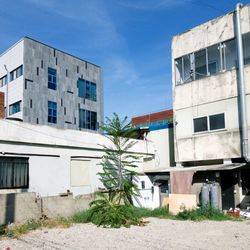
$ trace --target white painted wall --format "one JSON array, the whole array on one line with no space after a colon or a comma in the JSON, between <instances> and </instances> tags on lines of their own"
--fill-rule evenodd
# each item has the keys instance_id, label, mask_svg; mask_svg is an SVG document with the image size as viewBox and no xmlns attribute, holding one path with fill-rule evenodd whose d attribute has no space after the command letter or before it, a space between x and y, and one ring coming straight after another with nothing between
<instances>
[{"instance_id":1,"label":"white painted wall","mask_svg":"<svg viewBox=\"0 0 250 250\"><path fill-rule=\"evenodd\" d=\"M98 164L103 154L102 148L100 144L108 145L110 143L108 139L100 134L80 131L58 129L47 126L32 125L27 123L5 120L0 120L0 156L16 156L29 158L29 187L27 191L31 192L35 192L41 196L50 196L65 192L69 189L74 195L87 194L97 191L102 185L97 174L102 169ZM85 186L71 186L70 179L70 167L72 158L76 157L79 159L90 161L90 173L91 185ZM137 153L144 157L153 156L154 150L151 143L140 140L130 151ZM142 171L142 158L138 165L138 171ZM147 180L147 187L151 187L150 185ZM0 192L6 192L6 190L0 190ZM40 156L36 156L33 154L40 154ZM22 190L13 190L19 192ZM148 177L143 177L147 179Z\"/></svg>"}]
</instances>

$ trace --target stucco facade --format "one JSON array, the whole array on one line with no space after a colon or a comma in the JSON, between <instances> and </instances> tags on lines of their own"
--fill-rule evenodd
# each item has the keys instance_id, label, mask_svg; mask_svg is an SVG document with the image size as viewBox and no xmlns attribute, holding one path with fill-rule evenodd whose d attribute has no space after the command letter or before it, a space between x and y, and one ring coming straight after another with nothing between
<instances>
[{"instance_id":1,"label":"stucco facade","mask_svg":"<svg viewBox=\"0 0 250 250\"><path fill-rule=\"evenodd\" d=\"M172 64L173 100L175 127L175 133L176 161L180 164L185 162L232 159L241 157L241 151L239 125L238 104L237 73L237 62L230 68L220 70L215 74L208 75L182 84L177 84L177 74L176 59L188 54L198 52L217 44L225 47L228 41L235 38L235 13L233 12L226 15L210 21L194 28L188 31L173 37L172 44ZM194 130L194 119L196 118L214 115L215 114L224 114L225 124L224 128L212 131L208 131L196 133ZM241 10L241 26L243 35L247 35L250 31L250 23L249 6L244 6ZM247 62L244 67L245 81L245 89L248 113L249 114L250 102L250 66ZM242 44L247 51L248 46L246 42ZM250 114L248 116L248 124L250 124ZM229 55L228 49L226 56Z\"/></svg>"}]
</instances>

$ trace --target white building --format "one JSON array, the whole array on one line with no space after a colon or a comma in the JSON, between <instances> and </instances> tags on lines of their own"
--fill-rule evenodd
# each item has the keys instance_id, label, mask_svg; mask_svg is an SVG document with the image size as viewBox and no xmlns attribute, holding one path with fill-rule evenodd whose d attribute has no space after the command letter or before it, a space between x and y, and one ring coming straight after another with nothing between
<instances>
[{"instance_id":1,"label":"white building","mask_svg":"<svg viewBox=\"0 0 250 250\"><path fill-rule=\"evenodd\" d=\"M3 119L0 122L0 193L19 192L34 192L41 197L58 195L62 193L66 193L70 191L74 196L86 194L91 194L103 187L99 180L97 173L101 171L100 161L104 151L101 145L109 145L110 141L104 136L97 133L59 129L48 126L35 125ZM154 157L154 152L152 144L144 141L138 141L131 150L134 154L141 156L138 172L143 170L143 158ZM146 181L151 182L147 179Z\"/></svg>"},{"instance_id":2,"label":"white building","mask_svg":"<svg viewBox=\"0 0 250 250\"><path fill-rule=\"evenodd\" d=\"M103 121L103 98L102 71L100 67L91 63L30 38L24 37L14 45L0 55L0 91L5 93L5 102L6 118L11 119L16 119L33 124L50 125L58 128L98 130L98 123Z\"/></svg>"},{"instance_id":3,"label":"white building","mask_svg":"<svg viewBox=\"0 0 250 250\"><path fill-rule=\"evenodd\" d=\"M250 59L250 5L244 6L237 5L237 10L226 15L210 21L173 37L172 44L173 106L174 110L175 138L175 156L178 167L192 167L188 170L195 172L192 183L192 192L199 195L202 183L209 182L219 182L222 208L227 209L231 207L243 206L249 202L250 178L250 172L247 167L239 168L249 163L249 142L248 138L250 130ZM243 60L238 56L243 52ZM243 40L243 51L241 49L242 44Z\"/></svg>"}]
</instances>

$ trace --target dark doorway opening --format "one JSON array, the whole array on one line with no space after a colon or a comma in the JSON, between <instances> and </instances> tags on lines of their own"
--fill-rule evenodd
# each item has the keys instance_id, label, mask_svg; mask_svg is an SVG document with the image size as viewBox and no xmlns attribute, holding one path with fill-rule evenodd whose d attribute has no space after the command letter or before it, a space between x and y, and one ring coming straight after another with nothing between
<instances>
[{"instance_id":1,"label":"dark doorway opening","mask_svg":"<svg viewBox=\"0 0 250 250\"><path fill-rule=\"evenodd\" d=\"M221 182L222 200L222 208L223 210L227 210L235 207L234 187L235 184L237 184L237 177L233 171L222 171L221 174Z\"/></svg>"}]
</instances>

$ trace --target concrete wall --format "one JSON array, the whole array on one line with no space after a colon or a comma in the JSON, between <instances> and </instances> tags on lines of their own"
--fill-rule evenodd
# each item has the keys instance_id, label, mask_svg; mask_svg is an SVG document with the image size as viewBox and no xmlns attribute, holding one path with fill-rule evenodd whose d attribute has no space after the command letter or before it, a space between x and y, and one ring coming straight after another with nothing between
<instances>
[{"instance_id":1,"label":"concrete wall","mask_svg":"<svg viewBox=\"0 0 250 250\"><path fill-rule=\"evenodd\" d=\"M221 17L217 18L174 37L172 43L172 62L174 106L176 161L180 163L188 161L197 161L219 159L228 159L241 157L238 108L237 73L235 68L225 72L221 72L215 75L206 77L181 85L175 85L175 66L174 59L187 54L232 38L235 36L234 31L233 12ZM225 113L225 129L218 131L214 131L198 133L194 133L193 123L193 119L198 117L212 115L212 114ZM250 6L246 6L241 10L242 32L246 33L250 31L250 19L249 14ZM244 69L245 73L245 79L247 106L247 111L250 107L250 66L246 65ZM250 116L248 116L248 124L250 124ZM250 126L249 128L249 136L250 134Z\"/></svg>"},{"instance_id":2,"label":"concrete wall","mask_svg":"<svg viewBox=\"0 0 250 250\"><path fill-rule=\"evenodd\" d=\"M79 107L91 111L97 112L97 118L98 122L103 122L103 97L102 76L101 68L85 61L79 59L63 52L28 38L24 38L24 50L25 78L33 81L27 83L27 89L24 89L24 121L34 123L39 119L39 124L48 124L48 101L52 101L57 103L57 124L49 124L55 127L62 128L79 129ZM77 83L79 77L96 83L97 91L97 102L78 97L78 92ZM48 66L57 70L57 90L48 89ZM30 100L33 99L33 107L30 109ZM41 67L41 61L43 61L43 67ZM39 75L37 75L37 67L39 71ZM66 76L66 69L68 72L68 76ZM64 109L66 109L66 114L64 114ZM79 72L77 72L77 67L79 68Z\"/></svg>"},{"instance_id":3,"label":"concrete wall","mask_svg":"<svg viewBox=\"0 0 250 250\"><path fill-rule=\"evenodd\" d=\"M8 194L0 194L0 224L6 224L14 222L21 223L25 222L31 219L39 219L43 216L50 218L63 217L67 217L72 215L77 212L85 210L89 207L89 203L94 199L90 196L80 196L75 198L71 195L60 197L62 196L44 197L42 198L37 196L35 193L10 193Z\"/></svg>"}]
</instances>

